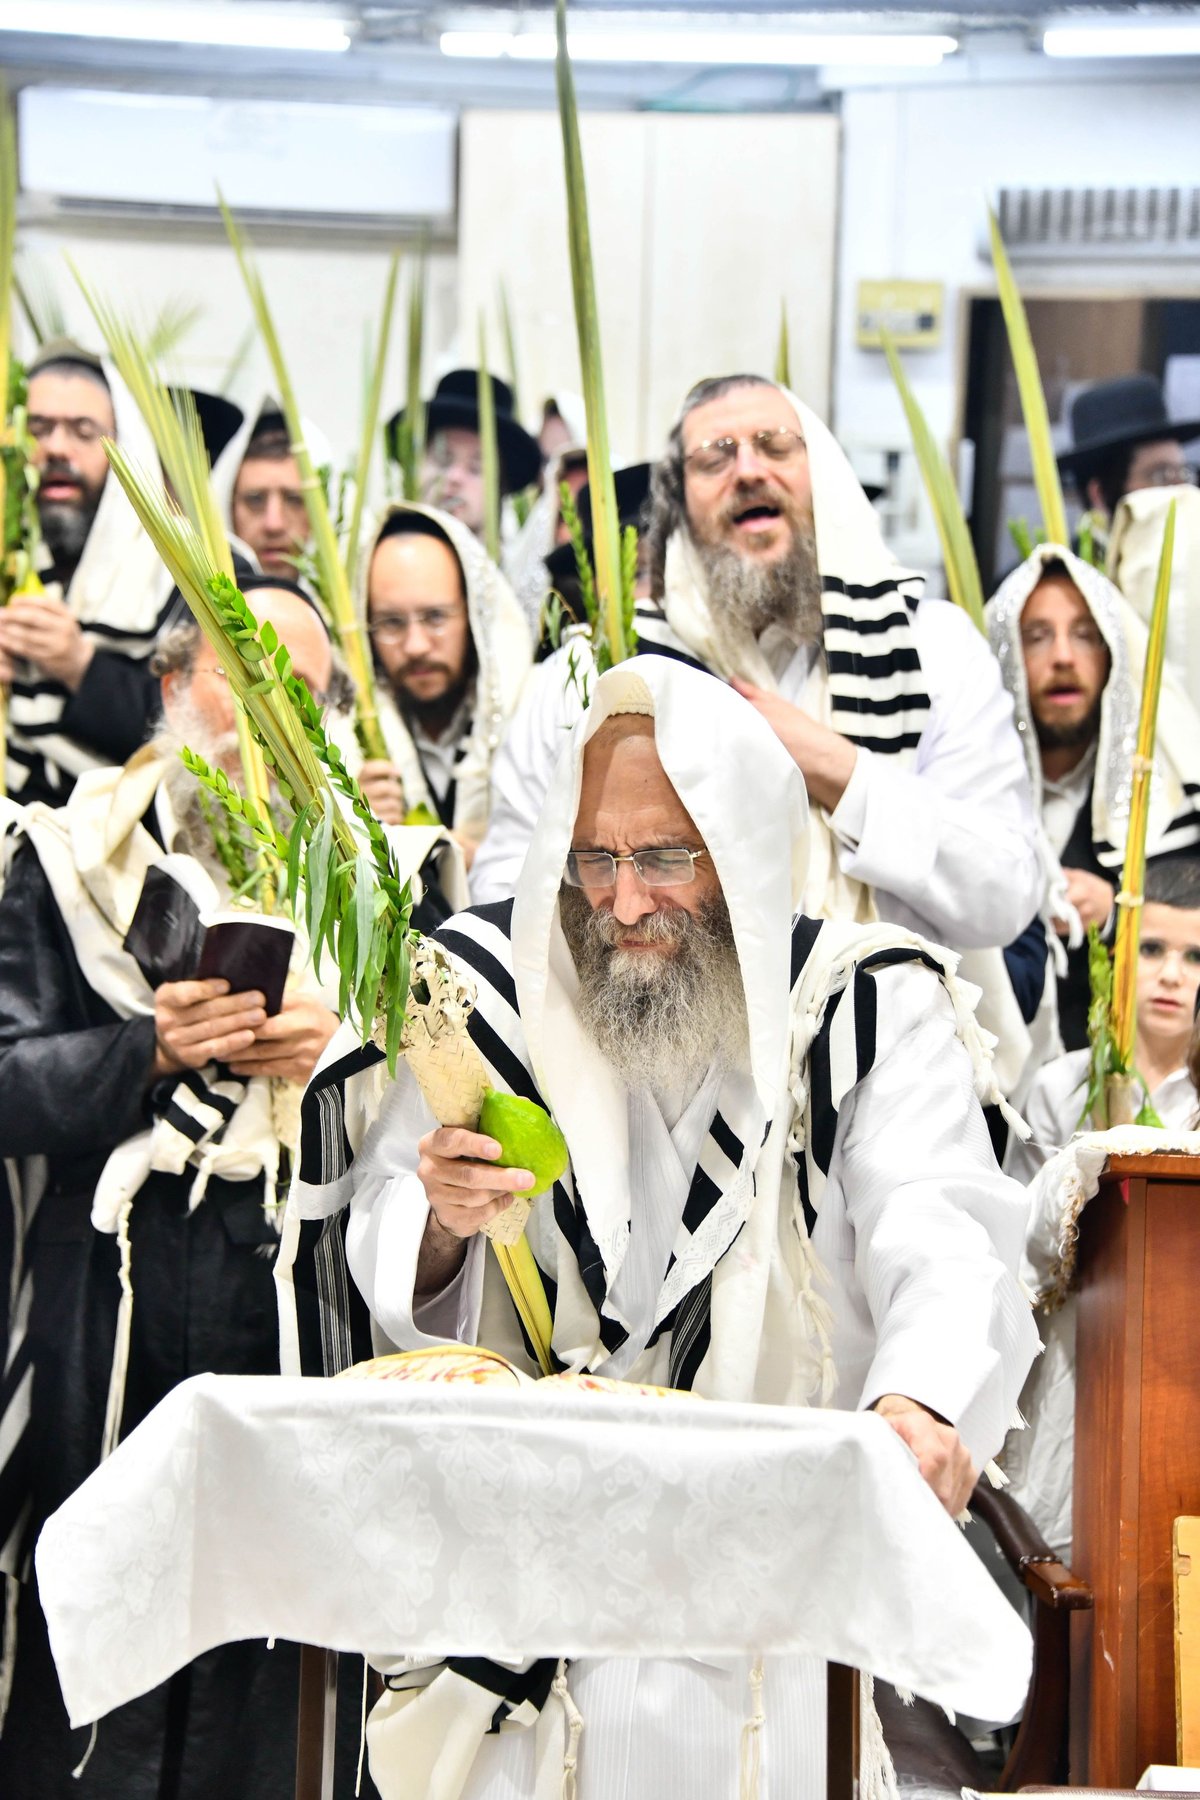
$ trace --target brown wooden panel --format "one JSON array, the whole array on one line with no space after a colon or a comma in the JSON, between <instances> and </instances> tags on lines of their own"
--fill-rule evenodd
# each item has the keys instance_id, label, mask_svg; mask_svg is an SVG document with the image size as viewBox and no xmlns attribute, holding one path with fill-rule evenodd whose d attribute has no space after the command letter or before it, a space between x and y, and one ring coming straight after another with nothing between
<instances>
[{"instance_id":1,"label":"brown wooden panel","mask_svg":"<svg viewBox=\"0 0 1200 1800\"><path fill-rule=\"evenodd\" d=\"M1138 1693L1137 1776L1148 1763L1173 1763L1176 1749L1172 1558L1174 1520L1200 1509L1200 1187L1177 1180L1152 1179L1146 1216L1145 1303L1143 1319L1140 1502L1137 1526L1138 1600Z\"/></svg>"},{"instance_id":2,"label":"brown wooden panel","mask_svg":"<svg viewBox=\"0 0 1200 1800\"><path fill-rule=\"evenodd\" d=\"M1132 1787L1136 1780L1137 1606L1136 1559L1138 1501L1144 1241L1146 1181L1105 1176L1081 1218L1078 1266L1077 1383L1072 1567L1094 1589L1095 1610L1072 1617L1071 1782L1076 1785Z\"/></svg>"},{"instance_id":3,"label":"brown wooden panel","mask_svg":"<svg viewBox=\"0 0 1200 1800\"><path fill-rule=\"evenodd\" d=\"M1181 1517L1175 1521L1174 1583L1175 1589L1176 1749L1176 1764L1193 1768L1200 1759L1200 1517Z\"/></svg>"}]
</instances>

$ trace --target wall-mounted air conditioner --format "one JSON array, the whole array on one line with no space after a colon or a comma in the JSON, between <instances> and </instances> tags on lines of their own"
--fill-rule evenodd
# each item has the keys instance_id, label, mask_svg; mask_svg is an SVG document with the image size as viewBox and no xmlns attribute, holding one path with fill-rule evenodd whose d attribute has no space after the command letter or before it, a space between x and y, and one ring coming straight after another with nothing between
<instances>
[{"instance_id":1,"label":"wall-mounted air conditioner","mask_svg":"<svg viewBox=\"0 0 1200 1800\"><path fill-rule=\"evenodd\" d=\"M31 86L20 91L18 105L21 192L34 207L70 212L214 217L217 184L233 207L247 216L288 220L303 218L360 226L378 222L424 221L445 226L454 216L457 116L450 109L217 99Z\"/></svg>"}]
</instances>

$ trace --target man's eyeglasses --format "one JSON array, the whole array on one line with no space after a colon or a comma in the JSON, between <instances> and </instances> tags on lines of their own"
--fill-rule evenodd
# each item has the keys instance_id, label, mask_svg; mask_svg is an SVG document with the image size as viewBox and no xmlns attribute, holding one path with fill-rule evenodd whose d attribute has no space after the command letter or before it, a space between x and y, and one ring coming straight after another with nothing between
<instances>
[{"instance_id":1,"label":"man's eyeglasses","mask_svg":"<svg viewBox=\"0 0 1200 1800\"><path fill-rule=\"evenodd\" d=\"M276 497L281 501L282 510L296 520L303 520L308 516L304 494L294 490L268 490L241 491L235 495L235 502L254 517L264 516L271 498Z\"/></svg>"},{"instance_id":2,"label":"man's eyeglasses","mask_svg":"<svg viewBox=\"0 0 1200 1800\"><path fill-rule=\"evenodd\" d=\"M371 620L368 626L369 635L378 643L400 643L412 629L418 629L432 637L443 636L451 625L462 618L462 609L430 608L407 615L381 615Z\"/></svg>"},{"instance_id":3,"label":"man's eyeglasses","mask_svg":"<svg viewBox=\"0 0 1200 1800\"><path fill-rule=\"evenodd\" d=\"M692 850L684 847L645 848L625 856L598 850L573 850L568 854L564 878L570 886L588 889L607 889L616 885L618 864L630 862L644 886L655 888L685 885L694 881L696 860L709 854L704 850Z\"/></svg>"},{"instance_id":4,"label":"man's eyeglasses","mask_svg":"<svg viewBox=\"0 0 1200 1800\"><path fill-rule=\"evenodd\" d=\"M39 443L47 440L60 428L69 440L83 444L93 444L103 437L113 435L113 429L89 417L53 417L46 415L29 414L26 422L29 435Z\"/></svg>"},{"instance_id":5,"label":"man's eyeglasses","mask_svg":"<svg viewBox=\"0 0 1200 1800\"><path fill-rule=\"evenodd\" d=\"M1150 467L1137 477L1139 487L1193 486L1197 484L1198 477L1196 469L1185 463L1166 463Z\"/></svg>"},{"instance_id":6,"label":"man's eyeglasses","mask_svg":"<svg viewBox=\"0 0 1200 1800\"><path fill-rule=\"evenodd\" d=\"M1095 625L1085 621L1071 625L1067 632L1068 639L1075 648L1092 652L1100 651L1106 647L1103 636ZM1023 648L1027 650L1041 650L1053 643L1057 636L1056 628L1047 623L1036 623L1022 629L1020 635Z\"/></svg>"},{"instance_id":7,"label":"man's eyeglasses","mask_svg":"<svg viewBox=\"0 0 1200 1800\"><path fill-rule=\"evenodd\" d=\"M805 441L799 432L784 428L760 430L744 437L729 436L703 442L685 455L684 460L687 467L702 475L715 476L727 470L735 461L739 448L744 444L749 446L757 457L771 463L784 464L794 461L805 448Z\"/></svg>"}]
</instances>

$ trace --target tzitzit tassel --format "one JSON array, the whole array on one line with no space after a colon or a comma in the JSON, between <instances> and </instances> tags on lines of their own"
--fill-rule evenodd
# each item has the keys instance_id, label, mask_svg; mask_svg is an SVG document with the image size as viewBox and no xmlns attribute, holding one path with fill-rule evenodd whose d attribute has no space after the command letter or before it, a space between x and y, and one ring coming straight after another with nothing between
<instances>
[{"instance_id":1,"label":"tzitzit tassel","mask_svg":"<svg viewBox=\"0 0 1200 1800\"><path fill-rule=\"evenodd\" d=\"M569 1691L566 1672L567 1666L565 1659L560 1662L551 1687L553 1693L563 1707L567 1726L567 1736L563 1759L561 1800L577 1800L578 1748L584 1725L583 1719Z\"/></svg>"},{"instance_id":2,"label":"tzitzit tassel","mask_svg":"<svg viewBox=\"0 0 1200 1800\"><path fill-rule=\"evenodd\" d=\"M861 1800L899 1800L894 1764L883 1734L882 1726L874 1699L874 1680L870 1674L860 1671L860 1768L858 1790Z\"/></svg>"},{"instance_id":3,"label":"tzitzit tassel","mask_svg":"<svg viewBox=\"0 0 1200 1800\"><path fill-rule=\"evenodd\" d=\"M752 1665L749 1676L751 1711L742 1729L740 1761L739 1800L759 1800L761 1773L762 1735L765 1718L763 1702L764 1662L760 1653Z\"/></svg>"},{"instance_id":4,"label":"tzitzit tassel","mask_svg":"<svg viewBox=\"0 0 1200 1800\"><path fill-rule=\"evenodd\" d=\"M117 1317L114 1350L101 1451L101 1460L107 1459L119 1441L124 1405L131 1336L132 1314L134 1300L131 1278L131 1249L129 1226L133 1199L130 1195L123 1202L118 1216L117 1233L119 1252L119 1280L121 1295ZM81 1772L87 1757L76 1774Z\"/></svg>"}]
</instances>

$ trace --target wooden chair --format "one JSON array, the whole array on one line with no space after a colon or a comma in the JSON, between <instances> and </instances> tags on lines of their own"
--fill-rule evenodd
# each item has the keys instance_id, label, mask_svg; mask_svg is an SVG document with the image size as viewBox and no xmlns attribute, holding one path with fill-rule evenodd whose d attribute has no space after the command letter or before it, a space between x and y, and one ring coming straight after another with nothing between
<instances>
[{"instance_id":1,"label":"wooden chair","mask_svg":"<svg viewBox=\"0 0 1200 1800\"><path fill-rule=\"evenodd\" d=\"M989 1529L1009 1566L1033 1598L1033 1669L1029 1694L1013 1746L998 1782L992 1782L968 1741L939 1708L918 1699L912 1707L905 1707L886 1683L876 1684L876 1700L901 1787L907 1783L958 1794L963 1786L1015 1793L1031 1783L1049 1784L1067 1778L1070 1656L1069 1625L1071 1613L1092 1606L1092 1591L1056 1558L1026 1513L1006 1491L994 1489L985 1479L977 1486L970 1503L972 1513Z\"/></svg>"}]
</instances>

